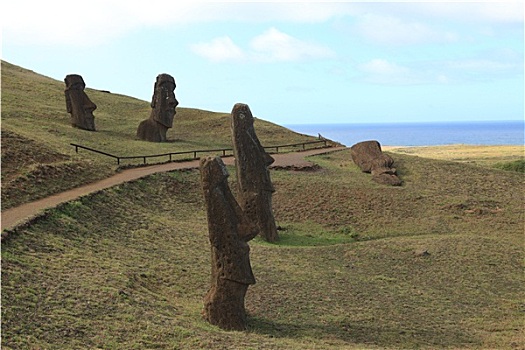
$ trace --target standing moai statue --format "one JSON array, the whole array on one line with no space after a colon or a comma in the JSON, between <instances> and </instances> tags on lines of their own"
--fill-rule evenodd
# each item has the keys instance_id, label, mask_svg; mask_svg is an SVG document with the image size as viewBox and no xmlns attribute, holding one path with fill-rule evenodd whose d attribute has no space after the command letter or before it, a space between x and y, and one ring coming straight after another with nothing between
<instances>
[{"instance_id":1,"label":"standing moai statue","mask_svg":"<svg viewBox=\"0 0 525 350\"><path fill-rule=\"evenodd\" d=\"M167 140L166 134L168 129L173 127L173 120L176 113L176 107L178 104L174 91L176 87L174 78L168 74L159 74L156 79L151 105L152 109L149 119L142 121L139 125L137 132L137 136L142 140L154 142L163 142Z\"/></svg>"},{"instance_id":2,"label":"standing moai statue","mask_svg":"<svg viewBox=\"0 0 525 350\"><path fill-rule=\"evenodd\" d=\"M264 149L260 143L254 128L254 119L248 105L239 103L233 107L231 114L231 124L234 154L235 158L239 203L246 214L257 226L259 230L259 234L268 242L274 242L279 239L272 209L272 195L275 190L271 181L268 166L272 164L274 160Z\"/></svg>"},{"instance_id":3,"label":"standing moai statue","mask_svg":"<svg viewBox=\"0 0 525 350\"><path fill-rule=\"evenodd\" d=\"M250 249L247 243L257 235L257 229L246 216L232 194L227 181L229 174L223 162L220 157L201 158L200 164L201 180L207 213L209 239L211 246L211 286L204 300L204 308L203 313L206 320L226 330L245 330L247 321L244 300L249 285L255 284L255 278L251 268L249 254Z\"/></svg>"},{"instance_id":4,"label":"standing moai statue","mask_svg":"<svg viewBox=\"0 0 525 350\"><path fill-rule=\"evenodd\" d=\"M76 74L66 75L64 80L66 87L64 91L65 95L67 112L71 114L71 126L90 131L96 131L93 112L97 107L89 98L84 91L86 86L82 76Z\"/></svg>"}]
</instances>

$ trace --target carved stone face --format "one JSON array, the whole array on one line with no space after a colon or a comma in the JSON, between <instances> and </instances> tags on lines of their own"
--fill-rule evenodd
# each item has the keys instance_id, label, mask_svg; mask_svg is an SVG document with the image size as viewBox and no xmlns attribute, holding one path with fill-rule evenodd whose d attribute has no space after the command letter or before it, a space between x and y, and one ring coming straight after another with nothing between
<instances>
[{"instance_id":1,"label":"carved stone face","mask_svg":"<svg viewBox=\"0 0 525 350\"><path fill-rule=\"evenodd\" d=\"M179 104L175 96L174 89L175 91L176 86L174 78L167 74L159 74L157 78L154 89L154 94L152 100L151 107L153 108L152 115L153 119L167 128L171 128L173 125L173 120L176 113L176 106Z\"/></svg>"},{"instance_id":2,"label":"carved stone face","mask_svg":"<svg viewBox=\"0 0 525 350\"><path fill-rule=\"evenodd\" d=\"M227 185L227 179L229 176L227 169L220 157L207 157L200 160L201 176L203 185L207 190L216 186L222 183Z\"/></svg>"},{"instance_id":3,"label":"carved stone face","mask_svg":"<svg viewBox=\"0 0 525 350\"><path fill-rule=\"evenodd\" d=\"M254 126L254 119L248 105L240 103L234 105L231 113L232 121L232 131L235 157L238 164L236 170L242 187L253 187L259 190L274 191L267 168L275 160L265 150L261 144L256 134Z\"/></svg>"},{"instance_id":4,"label":"carved stone face","mask_svg":"<svg viewBox=\"0 0 525 350\"><path fill-rule=\"evenodd\" d=\"M84 91L85 87L85 83L83 79L80 75L73 74L71 75L67 75L64 81L66 85L65 93L67 112L71 114L73 126L87 130L95 131L95 126L93 112L97 107L89 98Z\"/></svg>"}]
</instances>

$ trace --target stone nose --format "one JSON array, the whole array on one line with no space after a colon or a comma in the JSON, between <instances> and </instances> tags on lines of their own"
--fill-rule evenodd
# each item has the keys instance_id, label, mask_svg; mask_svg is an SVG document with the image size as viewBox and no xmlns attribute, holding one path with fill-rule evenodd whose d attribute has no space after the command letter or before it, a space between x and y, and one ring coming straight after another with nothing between
<instances>
[{"instance_id":1,"label":"stone nose","mask_svg":"<svg viewBox=\"0 0 525 350\"><path fill-rule=\"evenodd\" d=\"M83 105L84 105L84 109L88 110L92 110L92 111L96 109L98 107L88 98L86 98Z\"/></svg>"}]
</instances>

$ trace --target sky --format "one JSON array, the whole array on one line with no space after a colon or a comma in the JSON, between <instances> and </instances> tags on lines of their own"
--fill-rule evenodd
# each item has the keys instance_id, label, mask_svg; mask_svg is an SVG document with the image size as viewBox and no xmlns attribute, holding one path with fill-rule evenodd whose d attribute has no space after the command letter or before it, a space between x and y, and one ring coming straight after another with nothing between
<instances>
[{"instance_id":1,"label":"sky","mask_svg":"<svg viewBox=\"0 0 525 350\"><path fill-rule=\"evenodd\" d=\"M229 113L235 103L247 103L255 117L282 124L437 122L504 120L523 120L524 113L524 1L465 2L396 1L364 2L240 2L149 0L94 0L79 2L60 0L18 0L1 2L2 39L1 59L58 80L69 74L81 74L89 87L150 101L156 76L166 72L175 78L177 86L175 92L180 106Z\"/></svg>"}]
</instances>

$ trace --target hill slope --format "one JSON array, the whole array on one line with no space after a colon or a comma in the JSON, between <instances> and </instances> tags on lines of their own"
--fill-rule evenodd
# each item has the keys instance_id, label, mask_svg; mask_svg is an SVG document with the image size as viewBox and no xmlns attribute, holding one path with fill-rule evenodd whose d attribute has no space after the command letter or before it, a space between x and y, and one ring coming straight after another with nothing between
<instances>
[{"instance_id":1,"label":"hill slope","mask_svg":"<svg viewBox=\"0 0 525 350\"><path fill-rule=\"evenodd\" d=\"M97 132L91 132L70 127L70 115L66 111L64 93L64 83L2 61L2 207L7 208L54 193L109 176L116 168L114 159L91 153L76 154L70 143L75 143L120 156L139 156L200 149L231 148L230 124L229 113L220 113L188 108L177 108L173 128L168 131L168 143L153 143L137 140L135 136L138 125L141 121L148 118L151 108L148 102L125 96L86 88L86 93L98 107L94 114ZM275 145L309 141L313 138L256 118L255 126L262 145Z\"/></svg>"},{"instance_id":2,"label":"hill slope","mask_svg":"<svg viewBox=\"0 0 525 350\"><path fill-rule=\"evenodd\" d=\"M53 209L29 225L14 230L2 244L2 349L154 349L437 349L525 349L523 333L523 282L524 183L522 174L445 161L425 159L403 154L393 155L404 186L395 188L376 185L352 163L348 149L334 154L312 158L322 168L316 172L271 171L276 191L273 200L276 219L281 227L279 244L269 244L257 239L250 242L252 266L258 283L249 288L246 304L249 315L249 332L225 332L208 324L201 319L202 301L209 284L210 267L206 217L197 171L180 171L158 174L96 193ZM99 107L95 114L99 132L91 133L71 128L63 103L63 84L2 61L2 206L11 205L111 174L116 166L105 158L75 154L68 143L77 142L119 154L154 154L169 150L229 145L227 114L185 109L176 114L181 125L168 133L171 143L151 144L133 139L136 125L149 114L148 102L88 89L89 96ZM309 138L259 120L256 129L264 144L286 143ZM232 185L236 173L230 168ZM203 134L204 125L213 130Z\"/></svg>"},{"instance_id":3,"label":"hill slope","mask_svg":"<svg viewBox=\"0 0 525 350\"><path fill-rule=\"evenodd\" d=\"M250 329L247 333L225 332L202 321L202 300L208 286L210 269L206 218L197 171L174 172L156 175L104 191L61 206L28 227L17 229L2 246L2 348L54 348L271 349L419 349L514 349L523 348L523 220L523 180L521 174L403 155L396 156L396 165L405 183L401 188L384 187L374 183L353 164L348 151L313 158L323 169L316 172L271 171L275 187L274 206L277 223L283 228L279 244L268 244L257 239L251 242L251 258L257 284L251 287L246 298Z\"/></svg>"}]
</instances>

